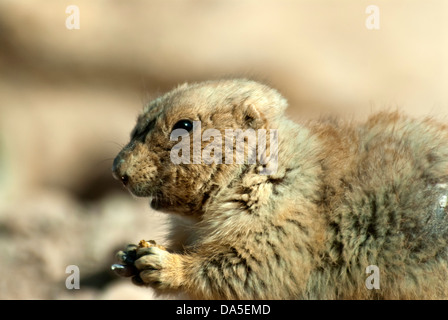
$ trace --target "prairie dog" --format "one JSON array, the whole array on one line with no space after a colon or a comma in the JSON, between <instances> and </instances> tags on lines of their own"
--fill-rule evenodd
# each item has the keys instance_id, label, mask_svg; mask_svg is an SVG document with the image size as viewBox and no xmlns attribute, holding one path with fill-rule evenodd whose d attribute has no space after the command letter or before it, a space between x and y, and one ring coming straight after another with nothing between
<instances>
[{"instance_id":1,"label":"prairie dog","mask_svg":"<svg viewBox=\"0 0 448 320\"><path fill-rule=\"evenodd\" d=\"M117 254L121 264L113 267L120 276L132 276L135 283L149 285L162 293L183 292L192 298L203 299L431 299L448 298L448 218L445 210L448 178L448 127L431 119L415 120L397 113L378 113L363 123L346 122L333 119L308 121L298 124L288 119L284 113L288 103L277 91L265 85L245 79L234 79L182 85L148 104L138 119L129 143L116 157L112 173L136 196L149 197L153 208L189 218L193 223L189 228L173 227L172 242L165 247L153 243L144 247L131 245ZM194 123L200 123L201 135L208 129L215 129L225 137L228 128L278 133L275 151L271 139L267 148L277 152L275 171L262 173L268 166L259 156L254 163L249 161L249 141L244 146L244 163L208 162L194 145ZM182 156L190 157L190 163L173 163L173 148L179 147L181 137L191 149L182 149ZM375 266L379 277L375 288L367 286L369 266ZM202 136L199 147L203 152L212 142ZM184 129L183 134L174 139L169 139L175 129ZM222 146L222 157L230 146ZM220 155L216 147L212 156Z\"/></svg>"}]
</instances>

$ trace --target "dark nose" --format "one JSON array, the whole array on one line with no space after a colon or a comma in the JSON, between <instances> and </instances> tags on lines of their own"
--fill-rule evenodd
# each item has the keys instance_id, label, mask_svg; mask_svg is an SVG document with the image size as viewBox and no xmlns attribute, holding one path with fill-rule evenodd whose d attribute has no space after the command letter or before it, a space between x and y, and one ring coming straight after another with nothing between
<instances>
[{"instance_id":1,"label":"dark nose","mask_svg":"<svg viewBox=\"0 0 448 320\"><path fill-rule=\"evenodd\" d=\"M117 180L119 180L126 186L129 180L129 178L127 174L120 171L122 163L124 163L124 159L121 158L119 154L113 161L112 172L113 177Z\"/></svg>"}]
</instances>

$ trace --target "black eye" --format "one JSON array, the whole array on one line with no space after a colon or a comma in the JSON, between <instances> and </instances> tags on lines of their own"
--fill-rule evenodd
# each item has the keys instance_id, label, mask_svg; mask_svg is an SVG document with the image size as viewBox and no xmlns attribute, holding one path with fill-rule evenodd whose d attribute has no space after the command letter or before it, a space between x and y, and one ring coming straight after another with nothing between
<instances>
[{"instance_id":1,"label":"black eye","mask_svg":"<svg viewBox=\"0 0 448 320\"><path fill-rule=\"evenodd\" d=\"M175 123L175 124L172 129L172 131L176 130L177 129L183 129L189 132L193 129L193 122L189 120L185 119L184 119Z\"/></svg>"}]
</instances>

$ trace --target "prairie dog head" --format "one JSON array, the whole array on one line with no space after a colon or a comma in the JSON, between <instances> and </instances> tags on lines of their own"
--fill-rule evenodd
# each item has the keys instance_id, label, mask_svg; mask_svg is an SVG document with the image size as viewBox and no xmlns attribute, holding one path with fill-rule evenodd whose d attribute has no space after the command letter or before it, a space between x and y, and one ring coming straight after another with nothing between
<instances>
[{"instance_id":1,"label":"prairie dog head","mask_svg":"<svg viewBox=\"0 0 448 320\"><path fill-rule=\"evenodd\" d=\"M275 90L256 82L242 79L236 80L224 80L182 85L149 103L138 118L137 123L131 134L131 140L115 158L112 169L114 177L122 182L131 193L139 197L150 197L152 208L193 216L200 215L203 204L209 197L211 191L230 182L242 169L243 164L233 155L229 153L229 145L236 152L237 139L226 140L230 133L236 133L240 129L247 133L265 132L268 140L270 131L275 128L287 105L286 100ZM244 137L244 162L248 163L249 137Z\"/></svg>"}]
</instances>

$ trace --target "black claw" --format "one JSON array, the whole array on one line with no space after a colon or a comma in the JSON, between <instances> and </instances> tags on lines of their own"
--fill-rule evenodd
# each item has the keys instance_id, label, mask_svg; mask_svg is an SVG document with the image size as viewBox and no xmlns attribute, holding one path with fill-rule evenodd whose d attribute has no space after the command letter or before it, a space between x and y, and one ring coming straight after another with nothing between
<instances>
[{"instance_id":1,"label":"black claw","mask_svg":"<svg viewBox=\"0 0 448 320\"><path fill-rule=\"evenodd\" d=\"M125 268L125 266L118 264L115 264L111 265L111 270L116 271L114 270L123 269Z\"/></svg>"},{"instance_id":2,"label":"black claw","mask_svg":"<svg viewBox=\"0 0 448 320\"><path fill-rule=\"evenodd\" d=\"M130 251L123 255L123 260L126 264L133 265L137 257L136 252L134 251Z\"/></svg>"},{"instance_id":3,"label":"black claw","mask_svg":"<svg viewBox=\"0 0 448 320\"><path fill-rule=\"evenodd\" d=\"M112 270L118 275L122 277L129 277L135 275L137 271L135 267L131 266L127 266L118 264L114 264L111 266L111 270Z\"/></svg>"}]
</instances>

